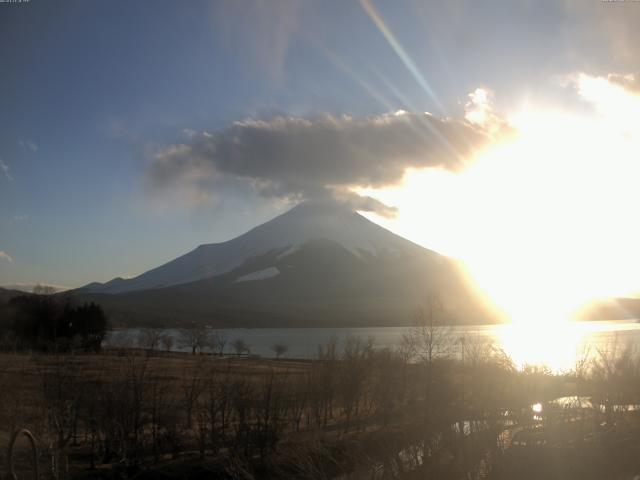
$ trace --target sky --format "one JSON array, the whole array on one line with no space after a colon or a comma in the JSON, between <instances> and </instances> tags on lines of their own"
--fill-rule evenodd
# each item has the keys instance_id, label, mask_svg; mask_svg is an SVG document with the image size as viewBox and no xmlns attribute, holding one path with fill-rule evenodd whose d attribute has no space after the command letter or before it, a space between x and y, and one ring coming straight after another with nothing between
<instances>
[{"instance_id":1,"label":"sky","mask_svg":"<svg viewBox=\"0 0 640 480\"><path fill-rule=\"evenodd\" d=\"M32 1L0 4L0 285L44 283L71 287L139 274L203 244L227 240L284 211L303 199L335 197L393 230L437 251L463 257L469 246L455 247L462 232L450 227L469 218L442 207L477 190L450 183L452 174L468 179L479 154L506 143L535 123L517 124L523 111L561 111L565 116L545 116L539 123L556 127L601 113L602 94L613 91L636 99L640 67L638 55L640 3L629 1L396 1L199 1ZM415 171L431 175L414 189L428 189L428 195L406 198ZM489 175L494 183L473 183L491 189L500 179L502 163ZM528 179L556 167L532 160L538 166ZM580 161L562 179L580 176ZM522 144L508 154L516 156L535 143ZM543 189L532 189L528 193L537 203ZM577 142L588 131L575 127ZM640 110L632 110L623 120L633 120Z\"/></svg>"}]
</instances>

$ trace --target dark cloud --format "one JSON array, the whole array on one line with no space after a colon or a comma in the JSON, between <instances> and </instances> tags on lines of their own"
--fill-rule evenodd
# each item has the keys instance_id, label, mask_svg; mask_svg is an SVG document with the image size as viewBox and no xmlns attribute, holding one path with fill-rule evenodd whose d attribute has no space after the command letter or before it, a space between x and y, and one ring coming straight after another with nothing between
<instances>
[{"instance_id":1,"label":"dark cloud","mask_svg":"<svg viewBox=\"0 0 640 480\"><path fill-rule=\"evenodd\" d=\"M154 190L187 184L196 189L214 189L228 180L245 182L261 195L270 197L306 199L331 196L360 209L391 215L393 210L374 199L359 196L351 191L351 187L380 187L397 184L409 168L437 167L454 170L462 167L472 152L490 140L496 129L464 120L440 119L428 114L398 113L359 118L349 117L319 116L314 118L278 117L267 120L248 120L235 123L227 129L216 133L192 133L187 143L171 145L155 153L148 171L148 177Z\"/></svg>"}]
</instances>

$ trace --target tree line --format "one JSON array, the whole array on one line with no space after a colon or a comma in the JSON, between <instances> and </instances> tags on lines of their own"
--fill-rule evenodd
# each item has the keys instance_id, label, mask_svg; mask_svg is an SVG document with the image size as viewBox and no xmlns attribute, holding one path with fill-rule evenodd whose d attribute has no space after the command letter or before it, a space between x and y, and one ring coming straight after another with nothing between
<instances>
[{"instance_id":1,"label":"tree line","mask_svg":"<svg viewBox=\"0 0 640 480\"><path fill-rule=\"evenodd\" d=\"M92 302L75 305L68 299L49 294L26 294L11 298L6 305L0 307L0 343L4 350L36 350L46 352L80 350L88 352L100 350L102 342L108 330L107 318L101 306Z\"/></svg>"},{"instance_id":2,"label":"tree line","mask_svg":"<svg viewBox=\"0 0 640 480\"><path fill-rule=\"evenodd\" d=\"M238 356L251 355L252 347L243 338L239 337L231 341L223 331L210 326L194 325L187 328L172 329L154 328L141 328L135 336L129 331L121 331L112 333L104 344L105 348L121 350L135 348L143 349L147 354L152 356L159 353L167 353L174 352L178 349L186 350L193 355L200 354L211 354L219 356L233 354ZM278 359L283 358L289 351L288 345L277 341L270 348L273 355Z\"/></svg>"}]
</instances>

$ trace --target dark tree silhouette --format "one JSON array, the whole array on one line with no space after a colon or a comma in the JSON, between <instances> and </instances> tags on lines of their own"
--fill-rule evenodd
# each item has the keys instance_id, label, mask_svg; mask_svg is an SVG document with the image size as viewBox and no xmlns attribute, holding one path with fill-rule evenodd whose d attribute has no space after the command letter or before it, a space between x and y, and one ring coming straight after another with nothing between
<instances>
[{"instance_id":1,"label":"dark tree silhouette","mask_svg":"<svg viewBox=\"0 0 640 480\"><path fill-rule=\"evenodd\" d=\"M8 306L8 328L14 334L22 347L46 351L53 350L68 350L72 346L79 347L86 351L95 351L99 350L106 333L108 327L106 315L100 306L94 303L88 303L78 306L73 306L68 302L62 306L56 297L49 295L23 295L11 299Z\"/></svg>"}]
</instances>

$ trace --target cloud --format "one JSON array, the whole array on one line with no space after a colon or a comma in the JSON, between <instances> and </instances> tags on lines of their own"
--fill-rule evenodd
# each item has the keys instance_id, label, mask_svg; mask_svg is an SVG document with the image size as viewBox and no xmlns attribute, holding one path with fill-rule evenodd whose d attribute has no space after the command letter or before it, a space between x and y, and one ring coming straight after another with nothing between
<instances>
[{"instance_id":1,"label":"cloud","mask_svg":"<svg viewBox=\"0 0 640 480\"><path fill-rule=\"evenodd\" d=\"M626 74L612 73L607 76L607 80L611 83L619 85L629 92L634 93L640 93L640 74Z\"/></svg>"},{"instance_id":2,"label":"cloud","mask_svg":"<svg viewBox=\"0 0 640 480\"><path fill-rule=\"evenodd\" d=\"M10 173L10 167L3 161L1 157L0 158L0 173L1 173L5 176L7 180L12 181L14 180L11 174Z\"/></svg>"},{"instance_id":3,"label":"cloud","mask_svg":"<svg viewBox=\"0 0 640 480\"><path fill-rule=\"evenodd\" d=\"M493 93L489 90L485 88L477 88L476 90L468 94L469 100L465 106L465 119L475 125L483 128L494 135L504 132L509 131L510 128L507 122L498 115L494 110L492 101Z\"/></svg>"},{"instance_id":4,"label":"cloud","mask_svg":"<svg viewBox=\"0 0 640 480\"><path fill-rule=\"evenodd\" d=\"M30 140L19 140L19 145L23 148L27 149L35 153L39 150L39 149L38 145L34 142Z\"/></svg>"},{"instance_id":5,"label":"cloud","mask_svg":"<svg viewBox=\"0 0 640 480\"><path fill-rule=\"evenodd\" d=\"M638 84L633 74L610 74L599 76L595 76L584 73L576 73L568 76L567 84L578 94L579 98L588 104L602 118L607 120L607 132L617 131L628 139L638 138L639 133L637 120L640 109L640 91L637 90Z\"/></svg>"},{"instance_id":6,"label":"cloud","mask_svg":"<svg viewBox=\"0 0 640 480\"><path fill-rule=\"evenodd\" d=\"M307 199L333 197L350 204L359 209L390 215L393 211L379 201L354 194L353 188L372 187L377 188L398 184L407 169L432 167L454 170L462 168L475 151L506 131L502 122L496 126L497 116L486 106L486 119L481 122L436 117L429 114L417 114L400 111L394 113L363 117L320 115L312 118L282 116L264 120L250 119L238 122L223 131L192 133L186 143L170 145L155 152L147 171L147 177L154 191L168 191L183 188L207 192L214 191L230 181L247 185L264 197Z\"/></svg>"},{"instance_id":7,"label":"cloud","mask_svg":"<svg viewBox=\"0 0 640 480\"><path fill-rule=\"evenodd\" d=\"M5 260L9 262L13 262L13 258L7 253L3 250L0 250L0 260Z\"/></svg>"}]
</instances>

